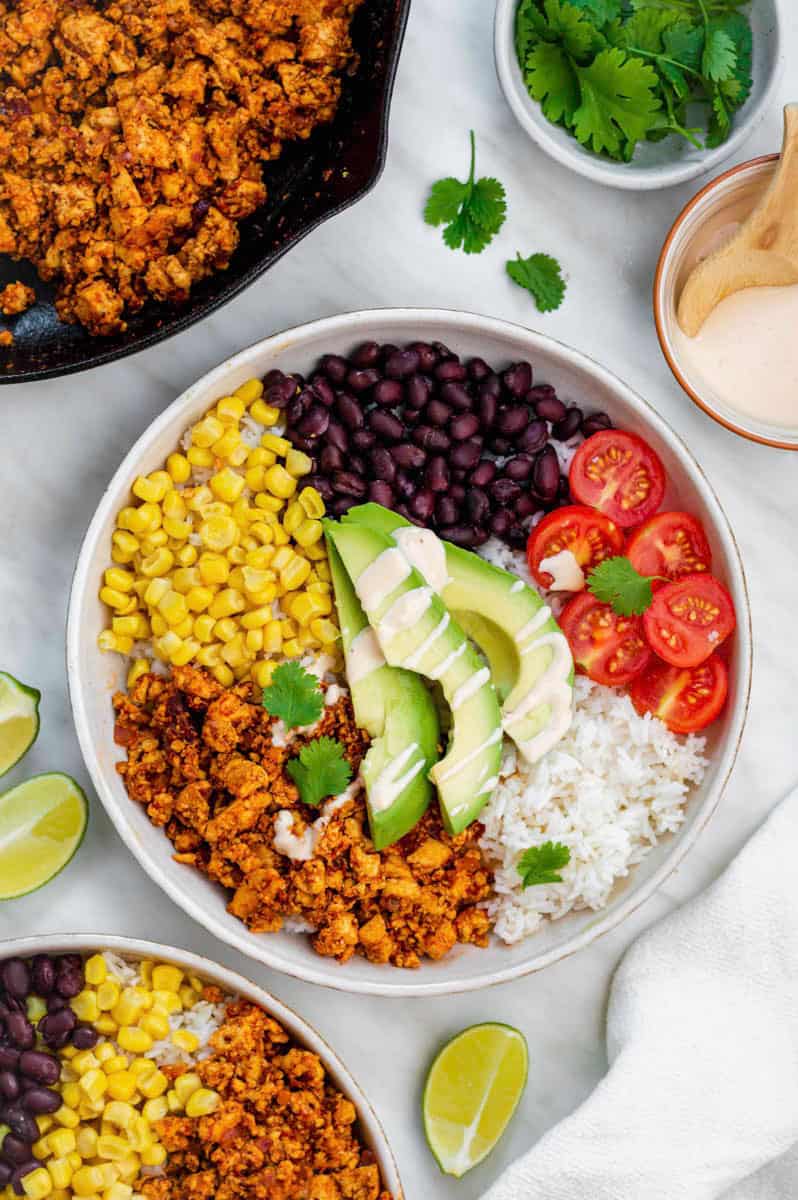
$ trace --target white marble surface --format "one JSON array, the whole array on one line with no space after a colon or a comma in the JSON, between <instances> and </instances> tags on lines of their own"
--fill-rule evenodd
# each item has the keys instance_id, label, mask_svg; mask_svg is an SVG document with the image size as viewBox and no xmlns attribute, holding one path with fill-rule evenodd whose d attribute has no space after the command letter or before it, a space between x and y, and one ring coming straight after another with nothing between
<instances>
[{"instance_id":1,"label":"white marble surface","mask_svg":"<svg viewBox=\"0 0 798 1200\"><path fill-rule=\"evenodd\" d=\"M280 978L218 945L168 901L133 862L93 796L91 828L78 860L48 889L0 909L0 937L56 930L103 930L152 937L207 953L248 973L302 1012L335 1045L364 1086L383 1119L401 1166L408 1197L477 1197L507 1162L586 1096L605 1070L602 1028L609 979L625 948L645 926L709 883L798 776L795 728L795 591L798 580L796 456L743 442L710 421L679 392L660 354L651 319L650 288L657 253L668 227L693 188L637 196L600 188L551 163L519 131L497 88L492 59L490 0L415 0L393 107L389 164L377 189L359 205L312 235L249 291L207 322L147 353L79 377L0 390L3 501L0 505L0 665L44 691L42 736L26 761L4 784L45 769L69 770L90 790L74 735L66 695L63 635L69 581L81 537L105 484L135 437L177 393L228 354L274 330L340 310L395 304L436 305L480 311L534 326L581 348L607 364L650 400L686 438L718 491L740 540L752 594L756 649L753 700L741 758L719 812L676 876L628 923L577 957L539 975L485 993L423 1002L355 998ZM533 1057L530 1080L518 1117L497 1152L462 1182L441 1178L425 1146L419 1120L419 1098L426 1065L441 1042L461 1027L485 1018L510 1022L525 1031ZM426 188L438 176L466 172L468 128L477 130L479 170L499 176L509 189L509 218L495 245L476 259L450 252L419 216ZM542 318L505 276L502 264L517 251L545 250L561 257L569 278L569 293L560 312ZM778 148L780 111L775 107L740 158ZM798 13L785 18L788 63L798 54ZM790 100L787 72L780 101Z\"/></svg>"}]
</instances>

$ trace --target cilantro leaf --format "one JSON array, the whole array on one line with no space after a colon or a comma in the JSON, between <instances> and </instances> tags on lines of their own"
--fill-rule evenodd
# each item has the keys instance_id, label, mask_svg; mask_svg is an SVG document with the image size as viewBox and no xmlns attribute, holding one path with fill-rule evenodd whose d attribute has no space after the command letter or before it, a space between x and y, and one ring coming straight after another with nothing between
<instances>
[{"instance_id":1,"label":"cilantro leaf","mask_svg":"<svg viewBox=\"0 0 798 1200\"><path fill-rule=\"evenodd\" d=\"M547 28L546 19L537 6L536 0L521 0L516 15L516 33L515 42L519 63L523 66L530 51L540 38L544 36Z\"/></svg>"},{"instance_id":2,"label":"cilantro leaf","mask_svg":"<svg viewBox=\"0 0 798 1200\"><path fill-rule=\"evenodd\" d=\"M424 212L425 221L432 226L444 225L443 240L452 249L462 248L468 254L481 252L490 242L504 223L506 216L506 194L503 185L496 179L485 177L475 181L475 138L470 131L471 155L469 176L465 184L450 176L433 184Z\"/></svg>"},{"instance_id":3,"label":"cilantro leaf","mask_svg":"<svg viewBox=\"0 0 798 1200\"><path fill-rule=\"evenodd\" d=\"M582 98L573 118L574 132L580 142L598 152L604 151L619 159L625 155L625 142L633 145L657 125L657 114L662 104L656 95L658 80L653 68L638 58L627 57L621 49L614 47L600 52L590 66L576 68Z\"/></svg>"},{"instance_id":4,"label":"cilantro leaf","mask_svg":"<svg viewBox=\"0 0 798 1200\"><path fill-rule=\"evenodd\" d=\"M598 28L603 28L607 23L616 19L620 16L621 8L620 0L569 0L572 5L584 11L594 22Z\"/></svg>"},{"instance_id":5,"label":"cilantro leaf","mask_svg":"<svg viewBox=\"0 0 798 1200\"><path fill-rule=\"evenodd\" d=\"M705 38L705 30L701 26L696 27L685 21L679 21L663 33L663 43L666 54L683 66L695 71L699 69L701 61Z\"/></svg>"},{"instance_id":6,"label":"cilantro leaf","mask_svg":"<svg viewBox=\"0 0 798 1200\"><path fill-rule=\"evenodd\" d=\"M525 75L527 86L533 98L540 101L544 115L553 123L564 119L569 125L580 102L580 91L572 60L559 45L541 41L528 56Z\"/></svg>"},{"instance_id":7,"label":"cilantro leaf","mask_svg":"<svg viewBox=\"0 0 798 1200\"><path fill-rule=\"evenodd\" d=\"M286 662L277 667L272 676L271 683L263 692L263 706L272 715L282 719L289 728L314 724L320 717L324 707L324 699L316 676L308 672L296 662Z\"/></svg>"},{"instance_id":8,"label":"cilantro leaf","mask_svg":"<svg viewBox=\"0 0 798 1200\"><path fill-rule=\"evenodd\" d=\"M581 8L565 0L546 0L544 5L548 26L545 36L546 40L559 42L567 54L577 59L585 59L607 44L588 14Z\"/></svg>"},{"instance_id":9,"label":"cilantro leaf","mask_svg":"<svg viewBox=\"0 0 798 1200\"><path fill-rule=\"evenodd\" d=\"M653 596L652 580L656 578L640 575L627 557L617 556L602 561L588 574L587 589L600 601L610 605L618 615L628 616L642 614L651 605Z\"/></svg>"},{"instance_id":10,"label":"cilantro leaf","mask_svg":"<svg viewBox=\"0 0 798 1200\"><path fill-rule=\"evenodd\" d=\"M522 878L523 888L537 885L559 883L563 881L559 871L569 864L571 855L569 848L561 843L549 841L539 846L529 848L521 857L517 869Z\"/></svg>"},{"instance_id":11,"label":"cilantro leaf","mask_svg":"<svg viewBox=\"0 0 798 1200\"><path fill-rule=\"evenodd\" d=\"M737 54L734 43L728 33L722 27L709 28L702 57L702 73L714 82L722 82L732 78L737 66Z\"/></svg>"},{"instance_id":12,"label":"cilantro leaf","mask_svg":"<svg viewBox=\"0 0 798 1200\"><path fill-rule=\"evenodd\" d=\"M558 308L562 302L566 288L561 272L560 264L552 257L542 253L533 254L524 260L518 252L517 258L506 263L507 272L513 281L532 295L540 312L552 311Z\"/></svg>"},{"instance_id":13,"label":"cilantro leaf","mask_svg":"<svg viewBox=\"0 0 798 1200\"><path fill-rule=\"evenodd\" d=\"M614 23L606 33L612 44L622 48L643 51L658 55L663 49L663 34L678 18L678 13L673 10L643 9L631 15L628 20Z\"/></svg>"},{"instance_id":14,"label":"cilantro leaf","mask_svg":"<svg viewBox=\"0 0 798 1200\"><path fill-rule=\"evenodd\" d=\"M725 32L734 44L737 60L733 78L723 82L722 87L724 98L736 109L748 99L752 86L752 71L753 37L750 22L741 13L730 13L712 21L711 26Z\"/></svg>"},{"instance_id":15,"label":"cilantro leaf","mask_svg":"<svg viewBox=\"0 0 798 1200\"><path fill-rule=\"evenodd\" d=\"M286 765L286 769L296 785L303 803L316 807L327 797L339 795L346 788L352 777L352 769L345 757L341 743L330 737L322 736L304 745L296 758L291 759Z\"/></svg>"}]
</instances>

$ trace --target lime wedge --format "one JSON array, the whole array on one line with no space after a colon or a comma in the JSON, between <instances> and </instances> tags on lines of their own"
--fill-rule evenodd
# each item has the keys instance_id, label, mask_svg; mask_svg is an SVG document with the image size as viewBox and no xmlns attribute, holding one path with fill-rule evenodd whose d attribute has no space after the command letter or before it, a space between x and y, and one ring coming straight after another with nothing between
<instances>
[{"instance_id":1,"label":"lime wedge","mask_svg":"<svg viewBox=\"0 0 798 1200\"><path fill-rule=\"evenodd\" d=\"M64 868L80 846L87 824L87 804L85 794L72 778L57 772L35 776L0 796L0 901L21 896L44 885Z\"/></svg>"},{"instance_id":2,"label":"lime wedge","mask_svg":"<svg viewBox=\"0 0 798 1200\"><path fill-rule=\"evenodd\" d=\"M0 671L0 777L20 760L36 739L39 729L39 712L40 692L21 683L9 674Z\"/></svg>"},{"instance_id":3,"label":"lime wedge","mask_svg":"<svg viewBox=\"0 0 798 1200\"><path fill-rule=\"evenodd\" d=\"M527 1042L518 1030L500 1023L484 1023L467 1028L446 1044L435 1059L428 1075L422 1102L425 1133L431 1150L443 1172L459 1177L483 1160L489 1154L503 1134L517 1106L526 1084L528 1068Z\"/></svg>"}]
</instances>

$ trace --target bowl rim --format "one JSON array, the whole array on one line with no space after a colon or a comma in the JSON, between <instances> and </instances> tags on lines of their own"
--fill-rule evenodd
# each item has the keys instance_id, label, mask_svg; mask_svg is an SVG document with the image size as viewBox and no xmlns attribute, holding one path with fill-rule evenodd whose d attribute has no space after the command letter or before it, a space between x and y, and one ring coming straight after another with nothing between
<instances>
[{"instance_id":1,"label":"bowl rim","mask_svg":"<svg viewBox=\"0 0 798 1200\"><path fill-rule=\"evenodd\" d=\"M686 183L712 170L735 153L745 142L768 112L773 95L780 81L785 59L782 36L783 0L772 0L775 17L771 35L774 39L774 66L760 96L740 109L740 122L722 145L706 151L699 160L677 164L668 164L647 168L621 163L614 165L597 155L582 150L578 143L563 145L548 129L534 121L513 87L512 74L516 61L514 41L514 15L520 0L497 0L494 21L494 56L497 75L502 92L516 119L526 133L543 151L566 167L595 182L622 190L633 191L651 191ZM529 97L529 105L540 105Z\"/></svg>"},{"instance_id":2,"label":"bowl rim","mask_svg":"<svg viewBox=\"0 0 798 1200\"><path fill-rule=\"evenodd\" d=\"M1 941L2 957L29 957L37 954L82 953L107 949L123 955L164 960L179 966L221 985L226 992L247 997L280 1022L303 1047L318 1055L337 1086L355 1106L358 1120L365 1135L365 1142L375 1155L385 1184L396 1200L403 1200L404 1194L396 1159L380 1119L368 1097L338 1054L313 1025L268 990L236 971L203 955L164 943L125 936L91 932L28 935Z\"/></svg>"},{"instance_id":3,"label":"bowl rim","mask_svg":"<svg viewBox=\"0 0 798 1200\"><path fill-rule=\"evenodd\" d=\"M710 482L684 440L647 401L616 375L587 355L552 337L501 319L456 310L405 306L354 311L323 318L270 335L225 360L186 389L142 433L111 477L83 538L74 570L67 615L66 642L67 687L78 741L96 793L126 846L150 877L185 913L224 943L257 962L295 978L345 992L393 997L422 997L476 991L531 974L571 956L616 927L650 898L683 860L718 807L736 762L749 708L752 676L752 628L750 599L740 549L725 512ZM80 632L84 597L94 593L97 581L90 573L91 557L105 521L118 504L119 484L133 479L138 461L180 410L190 408L198 394L222 385L226 375L261 356L266 349L299 344L319 336L362 336L362 329L380 320L412 323L414 329L456 323L458 333L488 334L521 343L529 353L554 351L562 365L580 369L629 404L682 459L712 512L714 527L738 579L743 603L737 624L740 641L736 674L738 686L725 743L718 753L718 777L692 821L650 877L566 941L524 961L475 976L405 982L406 971L377 980L348 980L346 970L321 958L311 965L287 963L272 953L267 936L255 951L243 926L241 933L228 929L219 918L181 890L146 853L113 802L106 803L104 773L99 762L84 701L86 691L80 654Z\"/></svg>"},{"instance_id":4,"label":"bowl rim","mask_svg":"<svg viewBox=\"0 0 798 1200\"><path fill-rule=\"evenodd\" d=\"M757 432L722 415L696 391L683 374L665 329L665 300L664 280L672 245L688 216L707 196L739 174L746 173L763 165L780 161L779 152L759 156L732 167L710 181L686 204L677 217L667 235L659 255L653 285L653 313L657 336L664 357L680 387L701 410L726 429L752 442L784 450L798 451L798 434L794 441L784 441L776 437Z\"/></svg>"},{"instance_id":5,"label":"bowl rim","mask_svg":"<svg viewBox=\"0 0 798 1200\"><path fill-rule=\"evenodd\" d=\"M396 0L398 17L395 37L386 56L384 91L378 139L372 169L358 190L314 218L272 252L268 251L238 277L232 280L195 312L181 311L177 306L174 320L165 320L134 343L107 351L102 348L102 338L94 337L96 352L88 354L84 361L33 370L13 370L0 374L0 386L21 383L31 383L81 373L139 354L186 331L210 317L238 297L309 235L321 226L361 201L377 186L385 169L387 158L390 119L397 74L411 9L412 0Z\"/></svg>"}]
</instances>

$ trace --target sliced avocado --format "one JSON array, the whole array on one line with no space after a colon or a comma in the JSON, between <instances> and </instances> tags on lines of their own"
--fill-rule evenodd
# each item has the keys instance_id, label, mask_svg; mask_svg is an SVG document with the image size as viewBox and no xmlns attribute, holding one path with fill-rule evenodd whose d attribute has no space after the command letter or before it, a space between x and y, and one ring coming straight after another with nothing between
<instances>
[{"instance_id":1,"label":"sliced avocado","mask_svg":"<svg viewBox=\"0 0 798 1200\"><path fill-rule=\"evenodd\" d=\"M438 538L431 530L418 529L399 515L377 504L370 503L350 509L343 522L356 522L393 536L412 565L434 586L462 629L479 647L489 662L493 683L502 702L503 727L529 761L537 761L565 733L571 721L574 666L567 641L536 591L508 572L490 564L477 555Z\"/></svg>"},{"instance_id":2,"label":"sliced avocado","mask_svg":"<svg viewBox=\"0 0 798 1200\"><path fill-rule=\"evenodd\" d=\"M376 849L380 850L396 842L418 823L429 805L433 793L427 774L438 758L439 722L431 694L417 674L387 665L348 575L332 542L328 537L328 553L352 702L357 723L373 740L360 767L366 789L371 837ZM397 775L409 780L385 808L381 806L382 793L391 789L379 787L379 779L391 780L391 764L399 764Z\"/></svg>"},{"instance_id":3,"label":"sliced avocado","mask_svg":"<svg viewBox=\"0 0 798 1200\"><path fill-rule=\"evenodd\" d=\"M353 522L346 525L325 521L326 534L338 552L388 664L438 680L453 717L446 756L429 771L438 791L444 823L449 832L459 834L477 817L496 783L501 759L502 732L499 705L488 671L457 623L452 618L441 599L409 563L389 535Z\"/></svg>"}]
</instances>

